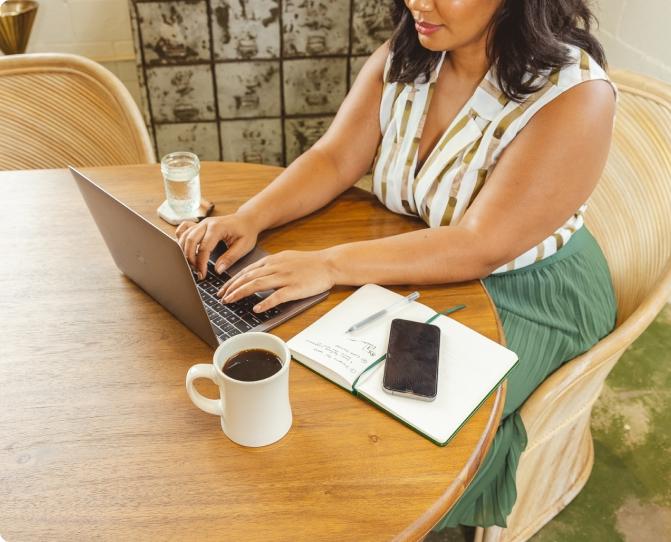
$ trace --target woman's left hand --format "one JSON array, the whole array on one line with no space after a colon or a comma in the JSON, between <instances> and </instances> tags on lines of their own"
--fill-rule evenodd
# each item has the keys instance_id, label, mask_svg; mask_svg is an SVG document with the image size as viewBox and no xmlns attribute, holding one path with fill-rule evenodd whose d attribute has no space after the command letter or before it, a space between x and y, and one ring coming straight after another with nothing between
<instances>
[{"instance_id":1,"label":"woman's left hand","mask_svg":"<svg viewBox=\"0 0 671 542\"><path fill-rule=\"evenodd\" d=\"M232 303L257 292L274 289L274 292L253 308L254 312L263 312L272 308L281 303L304 298L326 291L334 285L331 271L325 253L321 251L284 251L263 258L241 270L237 275L225 283L218 293L224 303Z\"/></svg>"}]
</instances>

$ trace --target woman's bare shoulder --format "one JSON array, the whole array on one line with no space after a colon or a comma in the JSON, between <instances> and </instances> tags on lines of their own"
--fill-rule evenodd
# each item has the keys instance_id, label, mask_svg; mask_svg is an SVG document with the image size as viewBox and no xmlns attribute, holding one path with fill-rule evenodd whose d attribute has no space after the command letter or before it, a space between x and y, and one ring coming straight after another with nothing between
<instances>
[{"instance_id":1,"label":"woman's bare shoulder","mask_svg":"<svg viewBox=\"0 0 671 542\"><path fill-rule=\"evenodd\" d=\"M606 122L611 124L615 112L616 100L612 85L609 81L601 79L592 79L580 83L565 90L558 96L542 108L531 120L529 124L545 124L549 123L559 125L576 116L596 122Z\"/></svg>"},{"instance_id":2,"label":"woman's bare shoulder","mask_svg":"<svg viewBox=\"0 0 671 542\"><path fill-rule=\"evenodd\" d=\"M386 63L390 52L389 40L387 40L374 51L366 61L359 74L358 79L372 79L382 83Z\"/></svg>"}]
</instances>

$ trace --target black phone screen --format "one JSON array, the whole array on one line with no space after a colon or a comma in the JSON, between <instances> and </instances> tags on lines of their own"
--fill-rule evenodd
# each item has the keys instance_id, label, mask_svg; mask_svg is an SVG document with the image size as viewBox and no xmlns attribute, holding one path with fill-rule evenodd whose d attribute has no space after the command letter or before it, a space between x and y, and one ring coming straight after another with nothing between
<instances>
[{"instance_id":1,"label":"black phone screen","mask_svg":"<svg viewBox=\"0 0 671 542\"><path fill-rule=\"evenodd\" d=\"M413 396L427 400L435 399L437 391L437 386L440 338L440 328L434 325L395 318L391 323L390 333L383 380L383 388L392 393Z\"/></svg>"}]
</instances>

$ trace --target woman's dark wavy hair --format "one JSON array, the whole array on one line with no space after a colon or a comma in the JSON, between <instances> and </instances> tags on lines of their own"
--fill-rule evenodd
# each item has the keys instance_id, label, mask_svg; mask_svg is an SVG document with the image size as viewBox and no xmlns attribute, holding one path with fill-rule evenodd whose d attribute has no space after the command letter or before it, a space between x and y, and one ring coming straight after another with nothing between
<instances>
[{"instance_id":1,"label":"woman's dark wavy hair","mask_svg":"<svg viewBox=\"0 0 671 542\"><path fill-rule=\"evenodd\" d=\"M585 0L503 0L493 18L487 46L487 55L495 71L499 86L510 100L521 101L526 95L541 89L543 82L536 79L546 70L551 71L569 64L570 58L565 43L581 47L606 70L606 58L602 46L590 31L596 20ZM395 0L392 16L395 26L390 43L392 60L388 75L390 81L409 83L422 76L427 79L439 60L440 53L427 50L419 43L413 17L403 0ZM532 77L525 77L528 72Z\"/></svg>"}]
</instances>

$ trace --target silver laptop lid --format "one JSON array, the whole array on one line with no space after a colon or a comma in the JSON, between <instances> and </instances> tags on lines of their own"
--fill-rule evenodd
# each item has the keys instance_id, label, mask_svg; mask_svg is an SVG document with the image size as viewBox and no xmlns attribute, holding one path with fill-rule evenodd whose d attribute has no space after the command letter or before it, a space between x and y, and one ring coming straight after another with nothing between
<instances>
[{"instance_id":1,"label":"silver laptop lid","mask_svg":"<svg viewBox=\"0 0 671 542\"><path fill-rule=\"evenodd\" d=\"M70 167L80 191L117 267L140 287L213 348L219 344L205 312L188 263L176 241L75 169Z\"/></svg>"},{"instance_id":2,"label":"silver laptop lid","mask_svg":"<svg viewBox=\"0 0 671 542\"><path fill-rule=\"evenodd\" d=\"M117 199L73 167L69 168L118 268L209 345L216 348L220 341L213 329L204 307L190 267L177 242L150 222ZM267 331L328 296L329 290L306 298L281 304L277 315L253 328L254 331ZM251 252L239 260L226 271L233 276L248 265L268 254L257 246ZM209 258L213 263L221 253L222 246L218 246ZM269 295L272 291L258 293L263 297Z\"/></svg>"}]
</instances>

